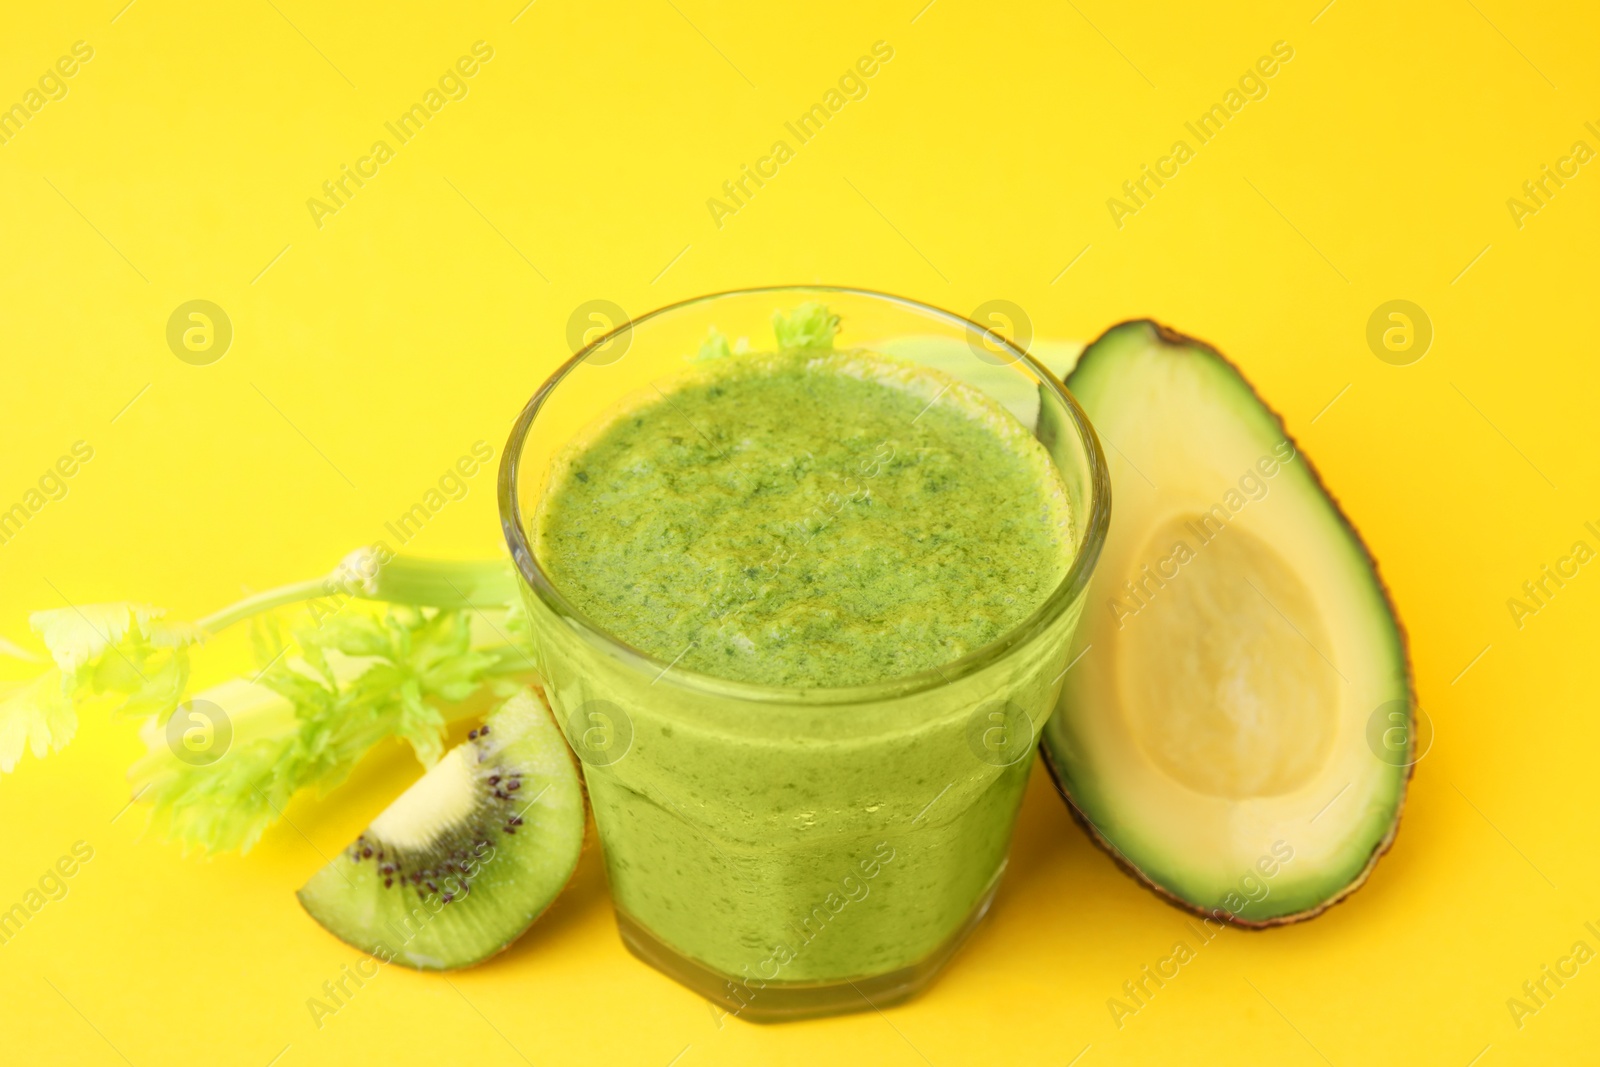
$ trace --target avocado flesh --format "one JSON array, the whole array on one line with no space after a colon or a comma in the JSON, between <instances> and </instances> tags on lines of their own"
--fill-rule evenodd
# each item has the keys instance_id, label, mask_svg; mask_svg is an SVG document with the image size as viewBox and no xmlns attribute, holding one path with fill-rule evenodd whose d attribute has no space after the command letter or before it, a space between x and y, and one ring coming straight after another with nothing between
<instances>
[{"instance_id":1,"label":"avocado flesh","mask_svg":"<svg viewBox=\"0 0 1600 1067\"><path fill-rule=\"evenodd\" d=\"M1086 350L1066 381L1109 447L1115 502L1106 545L1089 592L1078 643L1085 653L1064 677L1060 706L1042 734L1047 762L1080 820L1136 876L1183 907L1247 926L1273 925L1310 917L1359 886L1394 837L1410 772L1410 748L1380 758L1368 744L1368 723L1382 707L1386 724L1401 720L1409 746L1412 693L1404 637L1366 548L1282 425L1232 365L1204 344L1143 321L1116 326Z\"/></svg>"},{"instance_id":2,"label":"avocado flesh","mask_svg":"<svg viewBox=\"0 0 1600 1067\"><path fill-rule=\"evenodd\" d=\"M297 894L304 908L332 934L382 960L425 970L453 969L477 963L510 945L545 911L571 879L582 851L586 820L584 792L572 754L541 695L532 689L519 692L490 714L470 740L452 749L396 800L346 850L318 871Z\"/></svg>"}]
</instances>

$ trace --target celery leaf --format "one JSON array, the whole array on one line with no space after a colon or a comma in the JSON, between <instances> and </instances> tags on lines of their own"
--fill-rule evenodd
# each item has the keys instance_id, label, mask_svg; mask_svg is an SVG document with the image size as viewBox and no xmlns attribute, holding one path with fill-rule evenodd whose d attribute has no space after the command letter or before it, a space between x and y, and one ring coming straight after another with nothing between
<instances>
[{"instance_id":1,"label":"celery leaf","mask_svg":"<svg viewBox=\"0 0 1600 1067\"><path fill-rule=\"evenodd\" d=\"M831 349L840 327L840 318L821 302L807 302L799 305L787 315L780 311L774 311L773 326L779 348L784 350L817 348Z\"/></svg>"},{"instance_id":2,"label":"celery leaf","mask_svg":"<svg viewBox=\"0 0 1600 1067\"><path fill-rule=\"evenodd\" d=\"M442 756L450 708L475 694L502 664L502 657L474 648L466 611L389 606L382 614L351 608L296 631L286 647L270 625L258 634L257 653L265 664L256 682L237 681L196 696L216 703L231 718L234 745L211 765L191 766L169 751L165 730L155 721L144 731L148 752L129 774L153 806L155 819L184 844L210 852L248 850L281 815L283 809L301 789L315 788L324 793L339 785L370 748L390 736L405 740L426 767Z\"/></svg>"},{"instance_id":3,"label":"celery leaf","mask_svg":"<svg viewBox=\"0 0 1600 1067\"><path fill-rule=\"evenodd\" d=\"M203 634L191 624L164 621L164 610L140 604L109 603L40 611L30 615L30 624L45 644L54 663L27 680L0 683L0 774L12 770L26 748L39 758L69 742L76 730L80 711L92 703L107 703L118 713L135 716L170 714L182 698L189 672L187 647L201 640ZM25 651L6 641L4 650L10 658L40 662Z\"/></svg>"}]
</instances>

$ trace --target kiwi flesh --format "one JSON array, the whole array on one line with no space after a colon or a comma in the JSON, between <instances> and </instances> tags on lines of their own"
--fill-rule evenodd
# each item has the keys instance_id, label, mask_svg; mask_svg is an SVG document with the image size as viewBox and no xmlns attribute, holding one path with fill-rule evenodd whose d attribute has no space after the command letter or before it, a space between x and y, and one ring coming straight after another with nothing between
<instances>
[{"instance_id":1,"label":"kiwi flesh","mask_svg":"<svg viewBox=\"0 0 1600 1067\"><path fill-rule=\"evenodd\" d=\"M586 820L583 788L571 752L540 692L529 688L510 698L386 809L351 845L314 875L296 894L308 913L336 937L381 959L424 970L448 970L476 964L509 946L546 910L570 880L582 851Z\"/></svg>"}]
</instances>

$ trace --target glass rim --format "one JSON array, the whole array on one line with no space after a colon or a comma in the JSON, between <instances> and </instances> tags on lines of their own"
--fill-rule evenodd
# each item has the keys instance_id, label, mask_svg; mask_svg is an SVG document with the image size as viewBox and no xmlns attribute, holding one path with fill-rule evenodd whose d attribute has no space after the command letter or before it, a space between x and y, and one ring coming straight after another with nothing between
<instances>
[{"instance_id":1,"label":"glass rim","mask_svg":"<svg viewBox=\"0 0 1600 1067\"><path fill-rule=\"evenodd\" d=\"M960 315L917 300L865 288L823 285L775 285L720 291L667 304L619 324L579 349L544 381L521 410L508 436L497 475L497 500L502 529L519 575L548 608L572 623L591 641L642 673L654 673L657 681L703 693L752 702L797 705L836 705L872 703L911 695L960 681L993 664L1038 635L1060 617L1086 587L1102 549L1109 524L1111 487L1104 451L1085 412L1060 379L1034 357L1008 339ZM1089 504L1071 565L1061 581L1037 609L994 640L958 658L915 673L849 686L783 687L736 681L682 668L623 641L587 616L557 588L538 562L525 527L517 485L523 450L536 418L557 387L594 352L617 337L653 319L700 304L727 298L780 293L834 293L883 301L960 326L1010 350L1063 403L1090 469Z\"/></svg>"}]
</instances>

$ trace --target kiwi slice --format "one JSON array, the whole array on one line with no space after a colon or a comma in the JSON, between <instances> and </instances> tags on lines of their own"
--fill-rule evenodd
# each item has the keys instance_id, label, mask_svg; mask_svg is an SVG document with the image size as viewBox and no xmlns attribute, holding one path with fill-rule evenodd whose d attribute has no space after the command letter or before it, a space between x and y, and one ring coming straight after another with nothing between
<instances>
[{"instance_id":1,"label":"kiwi slice","mask_svg":"<svg viewBox=\"0 0 1600 1067\"><path fill-rule=\"evenodd\" d=\"M582 849L586 824L584 792L572 754L542 695L530 689L511 697L377 817L344 852L317 872L296 894L306 910L334 936L381 959L425 970L447 970L475 964L509 946L544 912L571 879Z\"/></svg>"}]
</instances>

